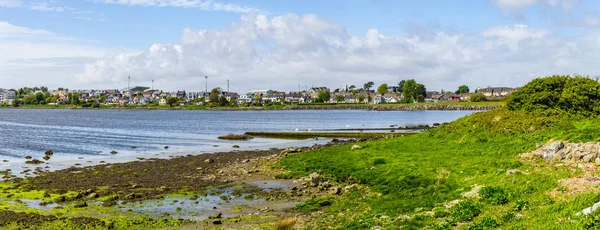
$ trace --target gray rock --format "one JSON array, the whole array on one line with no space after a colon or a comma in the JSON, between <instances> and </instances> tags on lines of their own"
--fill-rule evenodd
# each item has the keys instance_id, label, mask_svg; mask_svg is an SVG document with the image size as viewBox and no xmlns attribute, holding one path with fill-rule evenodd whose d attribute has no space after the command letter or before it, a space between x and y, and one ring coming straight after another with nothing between
<instances>
[{"instance_id":1,"label":"gray rock","mask_svg":"<svg viewBox=\"0 0 600 230\"><path fill-rule=\"evenodd\" d=\"M552 143L547 145L544 147L542 156L544 160L548 161L553 159L554 155L562 149L564 148L564 143L560 141L556 141Z\"/></svg>"},{"instance_id":2,"label":"gray rock","mask_svg":"<svg viewBox=\"0 0 600 230\"><path fill-rule=\"evenodd\" d=\"M577 216L583 215L582 214L587 216L588 215L592 213L597 210L600 206L600 202L598 202L589 207L584 209L580 212L576 213L576 217Z\"/></svg>"},{"instance_id":3,"label":"gray rock","mask_svg":"<svg viewBox=\"0 0 600 230\"><path fill-rule=\"evenodd\" d=\"M361 149L361 146L357 145L353 145L351 148L351 150Z\"/></svg>"},{"instance_id":4,"label":"gray rock","mask_svg":"<svg viewBox=\"0 0 600 230\"><path fill-rule=\"evenodd\" d=\"M586 163L592 162L593 159L596 158L595 154L587 154L589 155L585 155L582 159L583 162Z\"/></svg>"}]
</instances>

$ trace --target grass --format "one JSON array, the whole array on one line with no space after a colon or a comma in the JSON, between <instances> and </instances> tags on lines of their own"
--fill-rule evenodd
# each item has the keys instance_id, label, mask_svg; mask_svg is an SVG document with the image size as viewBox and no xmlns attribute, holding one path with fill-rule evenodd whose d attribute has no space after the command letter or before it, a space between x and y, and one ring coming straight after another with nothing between
<instances>
[{"instance_id":1,"label":"grass","mask_svg":"<svg viewBox=\"0 0 600 230\"><path fill-rule=\"evenodd\" d=\"M277 223L276 228L278 230L289 230L293 229L297 222L298 222L298 218L289 218L282 220Z\"/></svg>"},{"instance_id":2,"label":"grass","mask_svg":"<svg viewBox=\"0 0 600 230\"><path fill-rule=\"evenodd\" d=\"M382 137L398 137L412 135L417 133L411 132L247 132L244 134L259 137L277 138L288 139L302 139L322 137L327 138L359 138Z\"/></svg>"},{"instance_id":3,"label":"grass","mask_svg":"<svg viewBox=\"0 0 600 230\"><path fill-rule=\"evenodd\" d=\"M223 136L219 136L218 139L227 140L248 140L253 139L253 137L247 134L234 134L230 133L230 134Z\"/></svg>"},{"instance_id":4,"label":"grass","mask_svg":"<svg viewBox=\"0 0 600 230\"><path fill-rule=\"evenodd\" d=\"M559 198L548 196L549 192L558 188L557 180L574 176L572 171L564 167L554 167L540 160L533 163L519 159L516 155L536 149L536 143L545 143L552 139L579 141L597 141L600 136L600 120L559 115L549 117L508 110L502 108L465 117L442 127L406 137L371 141L361 144L362 149L351 151L349 145L337 146L285 157L280 164L290 171L285 174L296 179L316 171L338 183L365 185L373 194L366 196L364 191L350 192L340 199L334 200L324 213L332 214L321 223L314 223L318 226L333 226L337 228L360 229L382 224L389 227L423 228L447 224L451 226L461 222L466 226L492 226L492 217L497 225L507 229L514 228L520 229L577 228L581 222L557 221L574 218L574 214L600 200L599 194L591 193L573 196L565 195ZM457 214L442 218L437 218L422 214L429 210L444 208L444 204L457 199L472 203L467 208L479 210L459 212L448 208L449 213L478 213L468 218ZM473 185L491 186L480 200L472 200L462 197L462 193L470 190ZM500 222L498 218L508 213L522 214L525 220ZM382 215L394 217L409 216L382 223L377 217ZM526 173L509 175L505 172L510 169L517 169ZM524 204L528 207L519 210L515 208ZM333 215L342 212L346 215Z\"/></svg>"}]
</instances>

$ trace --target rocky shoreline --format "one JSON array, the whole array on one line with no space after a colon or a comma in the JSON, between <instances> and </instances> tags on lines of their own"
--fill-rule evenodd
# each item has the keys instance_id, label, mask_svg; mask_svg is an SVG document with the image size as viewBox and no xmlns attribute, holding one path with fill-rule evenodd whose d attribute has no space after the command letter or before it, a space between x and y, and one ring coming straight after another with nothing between
<instances>
[{"instance_id":1,"label":"rocky shoreline","mask_svg":"<svg viewBox=\"0 0 600 230\"><path fill-rule=\"evenodd\" d=\"M490 110L495 109L503 107L499 105L459 105L437 104L426 104L424 105L385 105L381 106L363 105L333 105L329 106L325 105L320 105L316 106L312 105L288 106L283 109L288 110L362 110L385 111L408 111L431 110L467 110L471 111L476 110Z\"/></svg>"}]
</instances>

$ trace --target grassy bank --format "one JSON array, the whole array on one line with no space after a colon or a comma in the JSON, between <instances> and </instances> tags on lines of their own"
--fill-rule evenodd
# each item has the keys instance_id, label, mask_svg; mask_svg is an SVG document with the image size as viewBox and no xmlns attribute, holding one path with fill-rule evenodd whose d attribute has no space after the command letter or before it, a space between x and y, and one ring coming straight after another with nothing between
<instances>
[{"instance_id":1,"label":"grassy bank","mask_svg":"<svg viewBox=\"0 0 600 230\"><path fill-rule=\"evenodd\" d=\"M354 191L335 201L331 207L325 209L327 218L322 218L313 226L319 228L326 226L347 229L364 229L372 226L445 229L457 226L462 229L482 229L485 225L507 229L562 229L581 228L584 221L566 221L570 219L579 220L574 214L600 200L600 195L593 192L571 195L557 184L558 180L581 174L581 170L565 167L557 167L542 161L528 162L520 159L516 155L536 149L536 143L544 143L551 139L579 141L598 141L600 130L600 120L563 115L537 116L524 112L500 109L466 116L446 126L402 138L372 141L362 144L360 150L351 150L349 145L333 147L287 157L280 164L290 171L288 175L298 178L314 172L318 172L340 183L349 184L357 183L368 187L374 195L364 197L364 191ZM503 197L500 203L491 199L469 199L460 195L471 190L475 186L498 187L490 195ZM443 206L454 200L462 200L464 205L447 208ZM550 195L552 191L565 191L558 196ZM507 174L507 170L516 170L521 173Z\"/></svg>"}]
</instances>

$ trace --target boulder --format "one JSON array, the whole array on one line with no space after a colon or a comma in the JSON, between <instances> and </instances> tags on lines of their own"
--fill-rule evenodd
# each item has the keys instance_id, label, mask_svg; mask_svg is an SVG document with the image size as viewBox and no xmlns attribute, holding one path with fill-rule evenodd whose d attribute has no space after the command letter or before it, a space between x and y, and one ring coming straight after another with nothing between
<instances>
[{"instance_id":1,"label":"boulder","mask_svg":"<svg viewBox=\"0 0 600 230\"><path fill-rule=\"evenodd\" d=\"M585 163L593 162L591 161L593 160L596 158L596 154L589 153L591 154L588 154L584 156L583 155L582 161Z\"/></svg>"},{"instance_id":2,"label":"boulder","mask_svg":"<svg viewBox=\"0 0 600 230\"><path fill-rule=\"evenodd\" d=\"M361 146L357 145L353 145L351 148L351 150L361 149Z\"/></svg>"},{"instance_id":3,"label":"boulder","mask_svg":"<svg viewBox=\"0 0 600 230\"><path fill-rule=\"evenodd\" d=\"M214 160L212 159L207 159L203 162L206 163L214 163Z\"/></svg>"},{"instance_id":4,"label":"boulder","mask_svg":"<svg viewBox=\"0 0 600 230\"><path fill-rule=\"evenodd\" d=\"M88 195L87 198L88 199L95 199L99 197L100 196L96 193L92 193Z\"/></svg>"},{"instance_id":5,"label":"boulder","mask_svg":"<svg viewBox=\"0 0 600 230\"><path fill-rule=\"evenodd\" d=\"M542 156L544 160L549 161L553 159L554 155L564 148L564 143L560 141L556 141L552 143L547 145L544 147Z\"/></svg>"},{"instance_id":6,"label":"boulder","mask_svg":"<svg viewBox=\"0 0 600 230\"><path fill-rule=\"evenodd\" d=\"M218 220L214 220L211 222L215 225L221 225L222 223L222 221L217 219Z\"/></svg>"},{"instance_id":7,"label":"boulder","mask_svg":"<svg viewBox=\"0 0 600 230\"><path fill-rule=\"evenodd\" d=\"M333 195L337 195L341 194L341 189L339 187L335 186L334 188L333 186L330 190L330 194Z\"/></svg>"}]
</instances>

